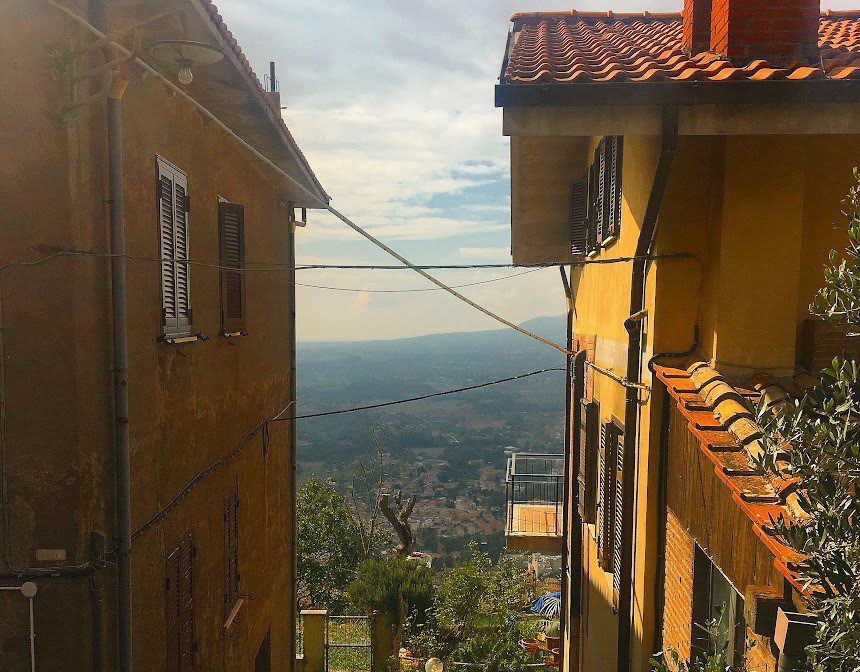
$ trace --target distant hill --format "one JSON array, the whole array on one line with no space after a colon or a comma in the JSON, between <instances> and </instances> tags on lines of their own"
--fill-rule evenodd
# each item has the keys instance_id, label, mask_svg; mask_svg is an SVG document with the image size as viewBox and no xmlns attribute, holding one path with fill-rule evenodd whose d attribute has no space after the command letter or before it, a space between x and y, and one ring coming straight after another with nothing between
<instances>
[{"instance_id":1,"label":"distant hill","mask_svg":"<svg viewBox=\"0 0 860 672\"><path fill-rule=\"evenodd\" d=\"M299 358L308 360L348 351L349 356L381 354L393 355L422 353L426 355L452 352L495 351L522 350L520 351L545 350L546 346L508 328L481 331L434 334L401 339L360 341L319 342L311 341L303 341L298 344ZM566 338L566 321L564 316L551 317L546 315L523 322L520 326L538 335L563 345Z\"/></svg>"},{"instance_id":2,"label":"distant hill","mask_svg":"<svg viewBox=\"0 0 860 672\"><path fill-rule=\"evenodd\" d=\"M353 461L375 455L370 431L382 432L389 454L404 471L395 486L421 495L417 515L433 524L416 532L419 546L436 554L438 560L448 563L472 540L482 541L494 554L503 547L505 447L512 446L532 452L561 452L564 415L564 372L552 371L534 377L455 394L367 411L301 420L298 425L298 465L300 480L313 475L335 478L345 490L354 474ZM298 343L298 408L300 414L336 410L445 391L541 369L564 367L564 355L509 328L483 331L440 334L393 340ZM523 327L557 343L564 343L566 326L564 317L543 317L524 322ZM467 531L476 524L483 531L477 536Z\"/></svg>"}]
</instances>

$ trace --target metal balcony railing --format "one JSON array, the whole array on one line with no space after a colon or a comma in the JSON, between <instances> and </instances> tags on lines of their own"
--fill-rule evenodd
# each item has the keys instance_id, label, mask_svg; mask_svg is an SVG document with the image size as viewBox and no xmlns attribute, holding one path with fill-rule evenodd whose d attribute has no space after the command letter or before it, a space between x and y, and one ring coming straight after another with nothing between
<instances>
[{"instance_id":1,"label":"metal balcony railing","mask_svg":"<svg viewBox=\"0 0 860 672\"><path fill-rule=\"evenodd\" d=\"M562 514L564 490L564 456L559 454L514 453L508 459L506 473L506 509L507 513L506 534L510 536L527 536L558 537L562 536Z\"/></svg>"}]
</instances>

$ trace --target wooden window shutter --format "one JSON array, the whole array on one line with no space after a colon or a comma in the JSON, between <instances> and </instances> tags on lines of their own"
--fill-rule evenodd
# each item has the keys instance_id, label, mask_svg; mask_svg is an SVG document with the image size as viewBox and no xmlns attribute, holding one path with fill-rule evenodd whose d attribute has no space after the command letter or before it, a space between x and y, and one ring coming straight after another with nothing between
<instances>
[{"instance_id":1,"label":"wooden window shutter","mask_svg":"<svg viewBox=\"0 0 860 672\"><path fill-rule=\"evenodd\" d=\"M166 564L165 596L167 652L167 672L189 672L193 669L196 647L194 632L193 565L195 552L193 540L193 533L189 532L175 549L168 554Z\"/></svg>"},{"instance_id":2,"label":"wooden window shutter","mask_svg":"<svg viewBox=\"0 0 860 672\"><path fill-rule=\"evenodd\" d=\"M615 426L611 423L602 423L600 437L602 461L600 479L600 505L599 518L600 532L598 542L598 561L605 572L610 572L614 571L613 535L615 527L616 476L614 468L617 462L616 443L613 436Z\"/></svg>"},{"instance_id":3,"label":"wooden window shutter","mask_svg":"<svg viewBox=\"0 0 860 672\"><path fill-rule=\"evenodd\" d=\"M597 551L598 559L598 563L603 566L605 532L605 516L607 496L607 481L606 477L607 467L607 455L606 426L601 424L599 432L598 459L598 489L596 505Z\"/></svg>"},{"instance_id":4,"label":"wooden window shutter","mask_svg":"<svg viewBox=\"0 0 860 672\"><path fill-rule=\"evenodd\" d=\"M608 225L610 238L616 239L620 236L622 212L622 183L623 161L623 136L612 136L611 141L611 160L608 166L610 188L608 201L609 207Z\"/></svg>"},{"instance_id":5,"label":"wooden window shutter","mask_svg":"<svg viewBox=\"0 0 860 672\"><path fill-rule=\"evenodd\" d=\"M190 303L188 227L189 199L186 174L159 157L157 161L157 193L162 295L163 331L166 336L191 336L192 317Z\"/></svg>"},{"instance_id":6,"label":"wooden window shutter","mask_svg":"<svg viewBox=\"0 0 860 672\"><path fill-rule=\"evenodd\" d=\"M575 256L585 256L587 252L587 210L588 202L587 193L588 183L587 176L574 182L571 188L570 205L571 249L571 254Z\"/></svg>"},{"instance_id":7,"label":"wooden window shutter","mask_svg":"<svg viewBox=\"0 0 860 672\"><path fill-rule=\"evenodd\" d=\"M598 235L596 214L597 210L596 206L597 198L597 173L595 164L593 162L589 168L588 177L587 206L586 245L586 254L591 255L598 251Z\"/></svg>"},{"instance_id":8,"label":"wooden window shutter","mask_svg":"<svg viewBox=\"0 0 860 672\"><path fill-rule=\"evenodd\" d=\"M615 572L613 579L613 590L616 603L618 598L620 587L620 574L622 547L623 521L623 500L624 496L623 485L623 477L625 450L624 441L624 432L618 422L612 424L612 441L615 447L616 459L616 468L613 474L615 482L615 487L613 533L613 565Z\"/></svg>"},{"instance_id":9,"label":"wooden window shutter","mask_svg":"<svg viewBox=\"0 0 860 672\"><path fill-rule=\"evenodd\" d=\"M608 189L607 152L608 138L604 137L600 142L597 148L595 156L595 160L597 175L597 181L598 194L596 208L597 206L597 237L598 245L602 245L608 237Z\"/></svg>"},{"instance_id":10,"label":"wooden window shutter","mask_svg":"<svg viewBox=\"0 0 860 672\"><path fill-rule=\"evenodd\" d=\"M579 461L580 471L578 475L580 516L584 522L589 523L595 522L598 449L598 436L600 432L599 421L599 408L596 402L588 402L583 400L579 409L580 413Z\"/></svg>"},{"instance_id":11,"label":"wooden window shutter","mask_svg":"<svg viewBox=\"0 0 860 672\"><path fill-rule=\"evenodd\" d=\"M239 205L223 201L219 203L219 243L221 270L220 274L222 329L224 333L234 333L244 330L245 304L243 264L245 259L244 219L244 207Z\"/></svg>"},{"instance_id":12,"label":"wooden window shutter","mask_svg":"<svg viewBox=\"0 0 860 672\"><path fill-rule=\"evenodd\" d=\"M238 481L225 499L224 521L225 543L225 605L228 613L239 598L239 584L240 580L239 561L239 537L238 514L239 506Z\"/></svg>"}]
</instances>

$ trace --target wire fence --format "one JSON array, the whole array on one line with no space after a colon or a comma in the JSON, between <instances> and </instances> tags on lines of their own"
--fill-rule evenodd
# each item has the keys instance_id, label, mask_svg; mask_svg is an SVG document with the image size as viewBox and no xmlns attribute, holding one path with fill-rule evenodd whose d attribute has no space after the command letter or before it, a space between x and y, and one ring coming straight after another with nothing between
<instances>
[{"instance_id":1,"label":"wire fence","mask_svg":"<svg viewBox=\"0 0 860 672\"><path fill-rule=\"evenodd\" d=\"M326 666L327 672L372 672L373 653L369 619L364 616L329 616L327 620L326 635Z\"/></svg>"}]
</instances>

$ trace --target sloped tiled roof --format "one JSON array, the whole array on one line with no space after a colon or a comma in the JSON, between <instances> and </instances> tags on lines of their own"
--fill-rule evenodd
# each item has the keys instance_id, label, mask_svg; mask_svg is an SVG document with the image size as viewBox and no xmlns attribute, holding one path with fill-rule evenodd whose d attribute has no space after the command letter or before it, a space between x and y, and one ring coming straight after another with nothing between
<instances>
[{"instance_id":1,"label":"sloped tiled roof","mask_svg":"<svg viewBox=\"0 0 860 672\"><path fill-rule=\"evenodd\" d=\"M780 542L771 531L771 521L782 517L789 523L802 518L804 514L797 504L797 482L777 479L759 473L754 467L754 458L763 451L760 441L762 434L749 408L756 407L762 400L769 409L787 401L792 396L799 396L815 382L806 374L800 374L793 379L777 383L768 374L756 374L749 379L747 387L731 386L713 367L699 362L686 370L655 365L654 369L658 379L663 382L681 412L689 422L688 429L699 441L701 451L714 465L714 471L731 493L733 499L748 518L757 536L774 556L774 565L798 590L803 591L796 574L797 564L804 558Z\"/></svg>"},{"instance_id":2,"label":"sloped tiled roof","mask_svg":"<svg viewBox=\"0 0 860 672\"><path fill-rule=\"evenodd\" d=\"M829 11L822 13L819 28L820 63L811 64L795 61L776 67L764 60L757 60L740 67L711 53L688 57L682 49L682 25L680 13L664 14L626 14L574 12L520 13L512 17L517 35L508 55L508 61L502 77L502 84L556 84L592 82L755 81L832 79L841 80L860 78L860 11Z\"/></svg>"}]
</instances>

